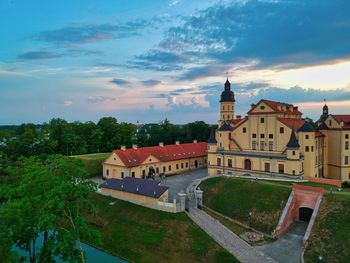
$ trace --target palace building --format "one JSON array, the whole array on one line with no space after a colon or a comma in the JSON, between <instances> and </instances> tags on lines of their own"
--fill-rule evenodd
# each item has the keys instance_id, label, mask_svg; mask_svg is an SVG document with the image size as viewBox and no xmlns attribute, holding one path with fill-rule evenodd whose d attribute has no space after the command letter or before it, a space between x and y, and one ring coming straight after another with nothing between
<instances>
[{"instance_id":1,"label":"palace building","mask_svg":"<svg viewBox=\"0 0 350 263\"><path fill-rule=\"evenodd\" d=\"M135 144L132 148L126 149L124 145L119 150L114 150L110 156L103 162L103 177L106 179L116 178L121 179L128 177L143 178L148 178L157 175L166 175L180 173L207 166L207 142L197 142L196 140L192 143L180 144L179 140L174 145L165 145L159 142L159 146L143 147L138 148Z\"/></svg>"},{"instance_id":2,"label":"palace building","mask_svg":"<svg viewBox=\"0 0 350 263\"><path fill-rule=\"evenodd\" d=\"M247 175L259 175L298 177L330 178L345 181L350 181L349 147L350 125L350 115L335 115L329 114L327 104L323 108L323 113L317 123L317 129L301 118L302 114L297 107L291 104L263 99L252 105L246 117L235 116L235 97L227 78L220 100L220 117L217 130L212 132L208 141L208 169L209 175L223 174Z\"/></svg>"}]
</instances>

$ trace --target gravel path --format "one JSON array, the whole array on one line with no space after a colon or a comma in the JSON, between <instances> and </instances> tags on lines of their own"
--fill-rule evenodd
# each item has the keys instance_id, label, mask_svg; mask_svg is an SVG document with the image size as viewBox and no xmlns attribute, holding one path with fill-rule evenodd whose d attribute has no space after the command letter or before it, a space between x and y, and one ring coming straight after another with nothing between
<instances>
[{"instance_id":1,"label":"gravel path","mask_svg":"<svg viewBox=\"0 0 350 263\"><path fill-rule=\"evenodd\" d=\"M243 263L276 263L278 262L269 257L267 257L261 252L260 252L241 239L235 234L226 227L203 211L196 208L192 208L188 214L193 221L212 237L222 246L232 254L239 260Z\"/></svg>"}]
</instances>

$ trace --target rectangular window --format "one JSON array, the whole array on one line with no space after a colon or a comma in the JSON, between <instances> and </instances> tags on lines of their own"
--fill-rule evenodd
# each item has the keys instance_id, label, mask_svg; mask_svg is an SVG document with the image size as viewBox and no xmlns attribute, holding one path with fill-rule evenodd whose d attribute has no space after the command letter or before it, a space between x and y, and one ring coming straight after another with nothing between
<instances>
[{"instance_id":1,"label":"rectangular window","mask_svg":"<svg viewBox=\"0 0 350 263\"><path fill-rule=\"evenodd\" d=\"M269 151L273 151L273 142L271 141L269 141Z\"/></svg>"},{"instance_id":2,"label":"rectangular window","mask_svg":"<svg viewBox=\"0 0 350 263\"><path fill-rule=\"evenodd\" d=\"M182 162L181 164L181 169L185 168L184 167L184 164Z\"/></svg>"},{"instance_id":3,"label":"rectangular window","mask_svg":"<svg viewBox=\"0 0 350 263\"><path fill-rule=\"evenodd\" d=\"M168 170L171 171L171 165L169 165Z\"/></svg>"},{"instance_id":4,"label":"rectangular window","mask_svg":"<svg viewBox=\"0 0 350 263\"><path fill-rule=\"evenodd\" d=\"M159 172L159 168L157 166L156 171L157 175Z\"/></svg>"},{"instance_id":5,"label":"rectangular window","mask_svg":"<svg viewBox=\"0 0 350 263\"><path fill-rule=\"evenodd\" d=\"M305 135L305 139L309 139L309 135Z\"/></svg>"},{"instance_id":6,"label":"rectangular window","mask_svg":"<svg viewBox=\"0 0 350 263\"><path fill-rule=\"evenodd\" d=\"M124 172L121 172L121 178L124 178Z\"/></svg>"},{"instance_id":7,"label":"rectangular window","mask_svg":"<svg viewBox=\"0 0 350 263\"><path fill-rule=\"evenodd\" d=\"M260 123L264 123L264 121L265 123L264 118L260 118Z\"/></svg>"},{"instance_id":8,"label":"rectangular window","mask_svg":"<svg viewBox=\"0 0 350 263\"><path fill-rule=\"evenodd\" d=\"M264 151L265 147L263 146L265 146L265 142L260 142L260 150Z\"/></svg>"},{"instance_id":9,"label":"rectangular window","mask_svg":"<svg viewBox=\"0 0 350 263\"><path fill-rule=\"evenodd\" d=\"M106 174L108 177L109 173L109 169L106 169Z\"/></svg>"},{"instance_id":10,"label":"rectangular window","mask_svg":"<svg viewBox=\"0 0 350 263\"><path fill-rule=\"evenodd\" d=\"M284 132L284 127L280 127L280 133L283 134Z\"/></svg>"},{"instance_id":11,"label":"rectangular window","mask_svg":"<svg viewBox=\"0 0 350 263\"><path fill-rule=\"evenodd\" d=\"M292 151L292 155L295 156L295 151Z\"/></svg>"},{"instance_id":12,"label":"rectangular window","mask_svg":"<svg viewBox=\"0 0 350 263\"><path fill-rule=\"evenodd\" d=\"M348 165L349 163L349 157L347 156L345 156L345 160L344 161L345 165Z\"/></svg>"},{"instance_id":13,"label":"rectangular window","mask_svg":"<svg viewBox=\"0 0 350 263\"><path fill-rule=\"evenodd\" d=\"M176 169L179 169L179 164L176 164Z\"/></svg>"},{"instance_id":14,"label":"rectangular window","mask_svg":"<svg viewBox=\"0 0 350 263\"><path fill-rule=\"evenodd\" d=\"M309 146L305 146L305 152L309 152Z\"/></svg>"},{"instance_id":15,"label":"rectangular window","mask_svg":"<svg viewBox=\"0 0 350 263\"><path fill-rule=\"evenodd\" d=\"M265 172L270 172L270 163L265 163L264 167L265 165Z\"/></svg>"},{"instance_id":16,"label":"rectangular window","mask_svg":"<svg viewBox=\"0 0 350 263\"><path fill-rule=\"evenodd\" d=\"M278 164L278 170L280 174L284 174L284 164Z\"/></svg>"},{"instance_id":17,"label":"rectangular window","mask_svg":"<svg viewBox=\"0 0 350 263\"><path fill-rule=\"evenodd\" d=\"M188 168L188 162L186 162L186 168Z\"/></svg>"},{"instance_id":18,"label":"rectangular window","mask_svg":"<svg viewBox=\"0 0 350 263\"><path fill-rule=\"evenodd\" d=\"M135 175L135 172L132 172L132 176L134 179Z\"/></svg>"},{"instance_id":19,"label":"rectangular window","mask_svg":"<svg viewBox=\"0 0 350 263\"><path fill-rule=\"evenodd\" d=\"M163 173L167 172L166 171L166 167L164 165L163 169Z\"/></svg>"},{"instance_id":20,"label":"rectangular window","mask_svg":"<svg viewBox=\"0 0 350 263\"><path fill-rule=\"evenodd\" d=\"M265 138L264 134L260 134L260 138Z\"/></svg>"},{"instance_id":21,"label":"rectangular window","mask_svg":"<svg viewBox=\"0 0 350 263\"><path fill-rule=\"evenodd\" d=\"M232 167L232 159L228 159L228 167Z\"/></svg>"},{"instance_id":22,"label":"rectangular window","mask_svg":"<svg viewBox=\"0 0 350 263\"><path fill-rule=\"evenodd\" d=\"M273 139L273 134L269 134L269 139Z\"/></svg>"},{"instance_id":23,"label":"rectangular window","mask_svg":"<svg viewBox=\"0 0 350 263\"><path fill-rule=\"evenodd\" d=\"M252 138L256 138L256 134L254 132L252 135Z\"/></svg>"},{"instance_id":24,"label":"rectangular window","mask_svg":"<svg viewBox=\"0 0 350 263\"><path fill-rule=\"evenodd\" d=\"M315 151L314 150L314 147L312 145L311 147L311 152Z\"/></svg>"},{"instance_id":25,"label":"rectangular window","mask_svg":"<svg viewBox=\"0 0 350 263\"><path fill-rule=\"evenodd\" d=\"M243 131L243 133L246 133L246 128L244 126Z\"/></svg>"},{"instance_id":26,"label":"rectangular window","mask_svg":"<svg viewBox=\"0 0 350 263\"><path fill-rule=\"evenodd\" d=\"M345 137L345 139L349 139L349 134L346 134Z\"/></svg>"},{"instance_id":27,"label":"rectangular window","mask_svg":"<svg viewBox=\"0 0 350 263\"><path fill-rule=\"evenodd\" d=\"M252 141L252 149L255 150L256 150L256 141Z\"/></svg>"},{"instance_id":28,"label":"rectangular window","mask_svg":"<svg viewBox=\"0 0 350 263\"><path fill-rule=\"evenodd\" d=\"M221 158L217 158L217 165L220 166L221 166Z\"/></svg>"},{"instance_id":29,"label":"rectangular window","mask_svg":"<svg viewBox=\"0 0 350 263\"><path fill-rule=\"evenodd\" d=\"M332 126L332 122L333 121L329 120L329 126Z\"/></svg>"},{"instance_id":30,"label":"rectangular window","mask_svg":"<svg viewBox=\"0 0 350 263\"><path fill-rule=\"evenodd\" d=\"M348 150L349 148L349 142L347 140L345 143L345 150Z\"/></svg>"},{"instance_id":31,"label":"rectangular window","mask_svg":"<svg viewBox=\"0 0 350 263\"><path fill-rule=\"evenodd\" d=\"M142 170L142 176L145 177L146 171L144 170Z\"/></svg>"}]
</instances>

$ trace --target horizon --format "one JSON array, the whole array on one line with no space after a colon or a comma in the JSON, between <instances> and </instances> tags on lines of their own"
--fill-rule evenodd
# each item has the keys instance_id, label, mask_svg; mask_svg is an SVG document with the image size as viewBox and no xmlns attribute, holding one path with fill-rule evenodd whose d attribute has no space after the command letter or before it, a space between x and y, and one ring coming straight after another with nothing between
<instances>
[{"instance_id":1,"label":"horizon","mask_svg":"<svg viewBox=\"0 0 350 263\"><path fill-rule=\"evenodd\" d=\"M0 55L0 126L17 125L24 123L42 124L53 118L60 118L70 121L96 121L105 116L113 116L120 122L139 123L157 123L167 118L171 123L182 124L197 121L215 124L219 117L219 98L227 76L236 98L235 106L236 114L245 116L251 105L262 98L294 104L303 114L302 118L308 117L316 121L321 116L325 98L330 114L349 114L350 98L350 50L347 45L350 41L350 18L347 11L350 7L350 2L345 0L325 1L277 1L265 0L207 1L161 0L132 2L124 0L113 3L106 1L62 1L54 3L38 0L30 2L1 1L0 32L3 36Z\"/></svg>"}]
</instances>

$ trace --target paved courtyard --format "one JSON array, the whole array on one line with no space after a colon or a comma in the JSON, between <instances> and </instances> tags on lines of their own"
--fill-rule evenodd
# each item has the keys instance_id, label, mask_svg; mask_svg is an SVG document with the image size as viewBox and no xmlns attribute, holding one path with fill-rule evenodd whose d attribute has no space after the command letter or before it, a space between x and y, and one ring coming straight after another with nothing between
<instances>
[{"instance_id":1,"label":"paved courtyard","mask_svg":"<svg viewBox=\"0 0 350 263\"><path fill-rule=\"evenodd\" d=\"M200 169L180 174L176 175L169 176L162 180L161 185L170 187L169 188L169 199L172 200L172 199L177 196L175 195L183 190L185 193L187 188L194 180L203 178L207 176L208 172L207 168L202 168L204 169Z\"/></svg>"},{"instance_id":2,"label":"paved courtyard","mask_svg":"<svg viewBox=\"0 0 350 263\"><path fill-rule=\"evenodd\" d=\"M303 237L307 227L307 222L295 222L287 232L276 241L272 243L265 245L256 247L257 250L261 251L265 254L268 255L276 260L281 263L301 263L302 243Z\"/></svg>"}]
</instances>

